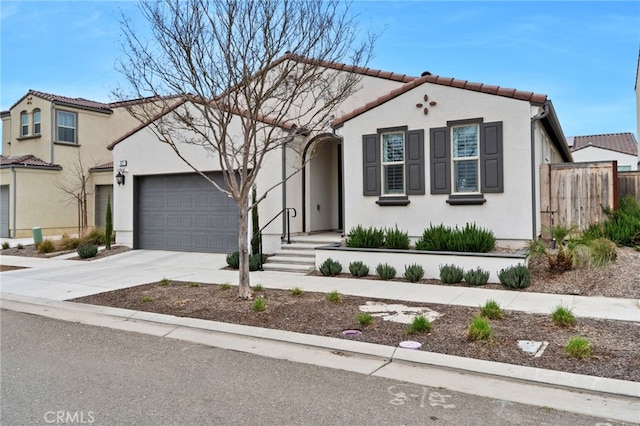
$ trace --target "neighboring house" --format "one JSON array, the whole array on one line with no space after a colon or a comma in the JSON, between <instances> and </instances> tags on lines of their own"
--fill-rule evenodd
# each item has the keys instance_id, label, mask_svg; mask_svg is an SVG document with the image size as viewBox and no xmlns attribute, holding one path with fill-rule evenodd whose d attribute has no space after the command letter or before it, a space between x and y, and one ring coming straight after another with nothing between
<instances>
[{"instance_id":1,"label":"neighboring house","mask_svg":"<svg viewBox=\"0 0 640 426\"><path fill-rule=\"evenodd\" d=\"M103 226L107 198L112 196L113 178L112 157L106 146L116 138L139 124L125 109L136 102L106 104L81 98L71 98L30 90L7 111L0 113L2 120L2 154L0 161L0 237L24 237L32 235L32 227L40 227L44 235L52 235L64 233L77 233L79 220L78 203L70 199L59 186L64 187L76 193L80 187L79 164L82 163L82 171L87 177L87 226Z\"/></svg>"},{"instance_id":2,"label":"neighboring house","mask_svg":"<svg viewBox=\"0 0 640 426\"><path fill-rule=\"evenodd\" d=\"M540 234L539 167L541 163L571 162L572 158L551 101L544 95L425 74L418 77L334 64L322 64L333 71L360 73L362 89L339 107L337 116L325 133L299 136L292 143L303 149L287 149L272 153L258 176L258 192L278 181L294 164L299 165L315 154L301 171L259 204L260 224L264 225L286 206L296 208L297 216L291 220L291 232L300 233L334 230L346 232L354 226L399 227L416 239L428 225L463 226L470 221L493 231L498 239L508 243L519 244ZM118 242L141 248L212 252L228 252L237 248L237 211L233 200L215 189L183 163L168 146L159 143L150 128L142 126L110 144L114 162L127 161L128 167L127 184L113 189L116 208L114 223ZM222 178L217 163L193 146L184 151L191 161L216 179ZM264 251L268 253L279 250L283 222L277 219L265 230ZM293 59L286 55L278 61Z\"/></svg>"},{"instance_id":3,"label":"neighboring house","mask_svg":"<svg viewBox=\"0 0 640 426\"><path fill-rule=\"evenodd\" d=\"M639 91L640 85L640 49L639 49L637 65L635 85L634 88L636 95L636 118L637 132L636 134L640 136L640 89ZM637 162L638 170L640 170L640 151L639 149L638 154Z\"/></svg>"},{"instance_id":4,"label":"neighboring house","mask_svg":"<svg viewBox=\"0 0 640 426\"><path fill-rule=\"evenodd\" d=\"M567 141L575 162L617 161L617 165L618 171L633 171L638 170L638 145L633 133L616 133L608 134L567 137Z\"/></svg>"}]
</instances>

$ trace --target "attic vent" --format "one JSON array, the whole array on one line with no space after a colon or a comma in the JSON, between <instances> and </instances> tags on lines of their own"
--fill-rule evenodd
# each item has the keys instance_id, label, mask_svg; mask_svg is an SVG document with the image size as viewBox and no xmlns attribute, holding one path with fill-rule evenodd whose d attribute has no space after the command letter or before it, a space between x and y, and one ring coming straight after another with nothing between
<instances>
[{"instance_id":1,"label":"attic vent","mask_svg":"<svg viewBox=\"0 0 640 426\"><path fill-rule=\"evenodd\" d=\"M421 77L432 75L432 73L428 71L424 71L421 75Z\"/></svg>"}]
</instances>

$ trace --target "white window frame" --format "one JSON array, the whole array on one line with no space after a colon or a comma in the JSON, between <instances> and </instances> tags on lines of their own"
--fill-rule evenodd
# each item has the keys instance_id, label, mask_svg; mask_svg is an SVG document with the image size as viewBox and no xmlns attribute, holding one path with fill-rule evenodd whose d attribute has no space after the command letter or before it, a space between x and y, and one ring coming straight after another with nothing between
<instances>
[{"instance_id":1,"label":"white window frame","mask_svg":"<svg viewBox=\"0 0 640 426\"><path fill-rule=\"evenodd\" d=\"M20 137L24 137L29 135L29 119L28 114L25 110L20 113L20 119L21 123L20 128Z\"/></svg>"},{"instance_id":2,"label":"white window frame","mask_svg":"<svg viewBox=\"0 0 640 426\"><path fill-rule=\"evenodd\" d=\"M406 151L406 140L405 142L406 135L404 131L392 131L388 132L380 133L381 162L382 182L382 196L402 196L406 194L405 169ZM385 161L385 137L390 137L392 136L400 136L401 140L402 160L395 160ZM402 186L401 190L389 191L388 188L388 183L386 170L390 166L401 166L401 170Z\"/></svg>"},{"instance_id":3,"label":"white window frame","mask_svg":"<svg viewBox=\"0 0 640 426\"><path fill-rule=\"evenodd\" d=\"M72 144L78 144L78 134L77 130L78 124L77 118L77 113L71 111L63 110L56 110L56 141L58 142ZM73 115L74 119L74 126L72 127L68 126L64 126L60 124L60 113L64 114L68 114ZM60 140L60 136L59 131L60 128L69 129L73 129L74 139L73 141L64 140Z\"/></svg>"},{"instance_id":4,"label":"white window frame","mask_svg":"<svg viewBox=\"0 0 640 426\"><path fill-rule=\"evenodd\" d=\"M479 194L480 192L481 181L480 158L480 123L473 123L471 124L467 124L455 125L451 127L451 167L452 183L451 194ZM476 144L475 155L469 156L456 156L456 144L455 129L462 128L465 127L474 127L476 131ZM475 161L476 167L476 190L459 190L461 186L457 174L456 176L457 163L469 162L471 161Z\"/></svg>"},{"instance_id":5,"label":"white window frame","mask_svg":"<svg viewBox=\"0 0 640 426\"><path fill-rule=\"evenodd\" d=\"M34 109L32 113L32 117L33 133L35 135L39 135L41 132L41 110L39 109Z\"/></svg>"}]
</instances>

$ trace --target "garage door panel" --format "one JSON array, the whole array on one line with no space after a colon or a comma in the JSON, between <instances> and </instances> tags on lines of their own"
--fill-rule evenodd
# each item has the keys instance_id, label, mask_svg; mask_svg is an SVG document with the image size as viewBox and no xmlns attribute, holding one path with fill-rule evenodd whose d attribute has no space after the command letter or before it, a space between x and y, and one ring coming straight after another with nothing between
<instances>
[{"instance_id":1,"label":"garage door panel","mask_svg":"<svg viewBox=\"0 0 640 426\"><path fill-rule=\"evenodd\" d=\"M140 177L137 181L139 210L137 231L139 248L184 251L215 252L226 253L237 250L238 213L235 201L217 189L197 173L185 175L165 175ZM220 184L223 184L222 176L218 173L210 176Z\"/></svg>"}]
</instances>

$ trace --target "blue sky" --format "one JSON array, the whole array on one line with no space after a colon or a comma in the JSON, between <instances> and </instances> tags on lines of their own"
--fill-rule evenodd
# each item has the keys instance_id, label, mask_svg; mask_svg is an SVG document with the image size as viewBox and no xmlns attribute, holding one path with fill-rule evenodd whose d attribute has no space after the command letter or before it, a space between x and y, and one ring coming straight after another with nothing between
<instances>
[{"instance_id":1,"label":"blue sky","mask_svg":"<svg viewBox=\"0 0 640 426\"><path fill-rule=\"evenodd\" d=\"M363 29L370 28L382 34L376 46L375 56L369 67L417 76L426 70L438 75L546 94L553 102L566 136L637 131L636 122L635 79L640 43L640 1L603 2L587 1L488 2L434 1L361 1L354 2L354 10L359 13ZM133 17L137 15L134 2L126 1L1 1L1 110L6 110L30 89L105 102L111 101L111 90L123 79L113 68L119 54L119 9Z\"/></svg>"}]
</instances>

